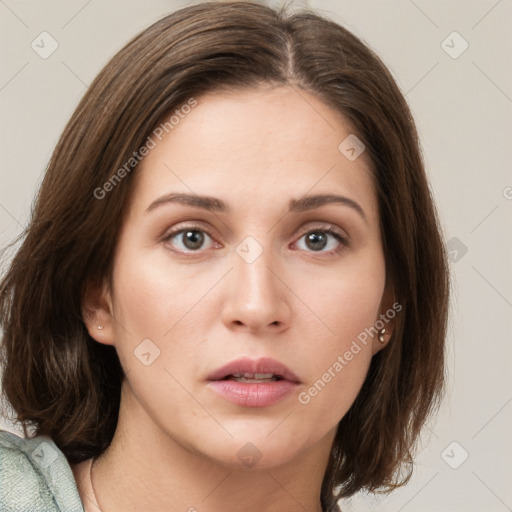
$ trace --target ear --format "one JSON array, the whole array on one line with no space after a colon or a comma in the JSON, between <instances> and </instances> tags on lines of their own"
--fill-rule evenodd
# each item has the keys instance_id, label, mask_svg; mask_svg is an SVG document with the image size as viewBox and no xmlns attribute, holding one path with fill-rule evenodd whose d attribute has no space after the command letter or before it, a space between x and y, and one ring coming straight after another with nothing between
<instances>
[{"instance_id":1,"label":"ear","mask_svg":"<svg viewBox=\"0 0 512 512\"><path fill-rule=\"evenodd\" d=\"M372 349L372 356L387 346L391 338L395 328L395 317L402 308L402 307L395 299L394 287L393 286L389 279L387 279L381 302L379 309L379 315L374 324L378 332L378 333L373 336ZM380 337L381 329L385 329L385 332ZM382 336L383 341L379 340Z\"/></svg>"},{"instance_id":2,"label":"ear","mask_svg":"<svg viewBox=\"0 0 512 512\"><path fill-rule=\"evenodd\" d=\"M87 329L91 337L100 343L114 345L115 339L114 320L112 303L109 289L105 280L100 283L88 283L85 288L82 301L82 316Z\"/></svg>"}]
</instances>

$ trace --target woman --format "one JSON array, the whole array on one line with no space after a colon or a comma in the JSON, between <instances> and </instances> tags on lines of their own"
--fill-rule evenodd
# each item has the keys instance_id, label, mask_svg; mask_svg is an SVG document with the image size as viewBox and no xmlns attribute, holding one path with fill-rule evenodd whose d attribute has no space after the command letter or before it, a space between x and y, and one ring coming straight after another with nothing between
<instances>
[{"instance_id":1,"label":"woman","mask_svg":"<svg viewBox=\"0 0 512 512\"><path fill-rule=\"evenodd\" d=\"M443 388L445 339L449 281L441 231L424 170L417 134L407 104L387 69L370 49L340 25L309 11L294 14L250 2L219 2L191 5L160 20L133 39L101 71L75 111L53 153L24 240L1 284L0 318L2 327L3 391L22 425L33 424L35 437L27 441L5 432L0 437L2 468L11 468L0 502L48 496L48 510L172 510L317 511L339 510L337 502L363 489L389 491L407 482L412 468L412 453L421 428L438 403Z\"/></svg>"}]
</instances>

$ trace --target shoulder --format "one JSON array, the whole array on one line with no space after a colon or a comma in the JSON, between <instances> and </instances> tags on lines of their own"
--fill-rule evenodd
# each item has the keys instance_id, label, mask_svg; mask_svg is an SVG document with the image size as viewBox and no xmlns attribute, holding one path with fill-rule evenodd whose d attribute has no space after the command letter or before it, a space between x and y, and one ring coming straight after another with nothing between
<instances>
[{"instance_id":1,"label":"shoulder","mask_svg":"<svg viewBox=\"0 0 512 512\"><path fill-rule=\"evenodd\" d=\"M0 509L4 512L11 512L25 510L37 510L43 512L83 512L83 508L72 472L68 462L64 454L55 444L52 439L46 436L37 436L33 438L27 439L5 430L0 430L0 488Z\"/></svg>"}]
</instances>

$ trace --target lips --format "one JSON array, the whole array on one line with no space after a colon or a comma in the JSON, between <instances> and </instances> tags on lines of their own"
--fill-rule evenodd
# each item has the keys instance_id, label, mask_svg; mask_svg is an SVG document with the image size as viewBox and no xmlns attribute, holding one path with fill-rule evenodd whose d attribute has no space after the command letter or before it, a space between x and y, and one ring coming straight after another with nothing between
<instances>
[{"instance_id":1,"label":"lips","mask_svg":"<svg viewBox=\"0 0 512 512\"><path fill-rule=\"evenodd\" d=\"M297 376L283 364L271 358L252 359L245 357L233 361L217 369L209 375L207 387L227 401L238 406L257 408L273 406L290 399L300 386L301 382Z\"/></svg>"},{"instance_id":2,"label":"lips","mask_svg":"<svg viewBox=\"0 0 512 512\"><path fill-rule=\"evenodd\" d=\"M300 379L289 369L283 364L271 358L261 358L256 360L246 357L234 360L212 372L207 378L209 381L217 381L225 379L233 378L255 380L262 380L270 382L277 380L285 380L296 383L301 383Z\"/></svg>"}]
</instances>

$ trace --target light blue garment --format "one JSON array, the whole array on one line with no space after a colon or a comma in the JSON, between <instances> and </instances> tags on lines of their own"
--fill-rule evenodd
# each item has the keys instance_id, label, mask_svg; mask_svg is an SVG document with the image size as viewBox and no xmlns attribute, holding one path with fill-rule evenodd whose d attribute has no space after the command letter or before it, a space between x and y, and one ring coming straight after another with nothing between
<instances>
[{"instance_id":1,"label":"light blue garment","mask_svg":"<svg viewBox=\"0 0 512 512\"><path fill-rule=\"evenodd\" d=\"M48 436L38 436L31 439L26 439L4 430L0 430L0 512L85 512L82 504L71 468L64 454Z\"/></svg>"}]
</instances>

